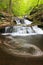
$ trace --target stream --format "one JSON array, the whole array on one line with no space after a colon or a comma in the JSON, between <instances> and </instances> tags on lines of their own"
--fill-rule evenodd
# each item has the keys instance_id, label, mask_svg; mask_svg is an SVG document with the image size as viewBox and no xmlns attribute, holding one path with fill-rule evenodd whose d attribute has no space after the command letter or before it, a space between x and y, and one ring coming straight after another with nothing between
<instances>
[{"instance_id":1,"label":"stream","mask_svg":"<svg viewBox=\"0 0 43 65\"><path fill-rule=\"evenodd\" d=\"M3 50L14 55L18 55L29 56L39 56L43 55L42 50L43 52L43 43L42 45L43 39L43 29L39 28L36 24L35 26L29 27L22 26L18 26L6 27L4 33L1 34L4 35L2 49L3 47ZM17 20L17 22L16 20L17 24L21 24L21 23L25 25L31 24L32 22L28 20L24 19L24 21L22 20L23 21Z\"/></svg>"},{"instance_id":2,"label":"stream","mask_svg":"<svg viewBox=\"0 0 43 65\"><path fill-rule=\"evenodd\" d=\"M5 29L5 33L2 33L2 35L6 35L17 36L21 36L32 35L43 34L43 29L40 28L36 25L31 27L20 26L16 26L6 27ZM28 25L32 23L32 22L26 19L23 20L25 21L20 21L18 18L16 21L17 24L21 24Z\"/></svg>"}]
</instances>

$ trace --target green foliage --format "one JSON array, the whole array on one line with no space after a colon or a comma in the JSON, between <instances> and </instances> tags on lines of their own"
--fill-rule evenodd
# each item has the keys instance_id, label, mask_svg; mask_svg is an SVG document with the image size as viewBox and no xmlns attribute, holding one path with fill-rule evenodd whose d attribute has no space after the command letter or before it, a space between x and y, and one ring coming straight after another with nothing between
<instances>
[{"instance_id":1,"label":"green foliage","mask_svg":"<svg viewBox=\"0 0 43 65\"><path fill-rule=\"evenodd\" d=\"M0 0L0 9L5 10L7 10L9 6L9 0Z\"/></svg>"},{"instance_id":2,"label":"green foliage","mask_svg":"<svg viewBox=\"0 0 43 65\"><path fill-rule=\"evenodd\" d=\"M19 16L28 15L37 4L40 4L38 5L43 4L43 0L39 0L39 3L38 0L11 0L11 2L13 2L9 5L10 0L0 0L0 9L5 10L11 9L10 8L9 7L11 4L11 8L13 10L11 10L12 12L15 16Z\"/></svg>"},{"instance_id":3,"label":"green foliage","mask_svg":"<svg viewBox=\"0 0 43 65\"><path fill-rule=\"evenodd\" d=\"M37 0L36 1L34 0L12 0L12 5L13 3L12 10L14 14L14 15L19 16L27 15L29 13L33 6L35 6L37 4ZM36 3L36 4L35 5L35 3Z\"/></svg>"}]
</instances>

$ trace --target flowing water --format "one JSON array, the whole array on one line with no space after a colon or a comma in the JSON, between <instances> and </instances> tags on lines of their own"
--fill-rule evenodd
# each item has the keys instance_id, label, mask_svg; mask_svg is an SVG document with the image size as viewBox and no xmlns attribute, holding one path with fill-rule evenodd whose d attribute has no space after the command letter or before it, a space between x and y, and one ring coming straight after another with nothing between
<instances>
[{"instance_id":1,"label":"flowing water","mask_svg":"<svg viewBox=\"0 0 43 65\"><path fill-rule=\"evenodd\" d=\"M12 54L18 54L18 55L27 55L27 56L29 55L32 56L33 55L33 56L39 56L39 55L42 55L42 50L40 49L43 46L42 43L43 41L42 40L43 39L43 37L41 36L41 34L43 35L43 29L39 28L37 25L31 27L24 27L24 26L12 26L12 27L7 27L5 28L5 33L2 33L2 35L6 36L3 43L4 43L4 45L6 45L4 46L4 50L6 50L6 51L10 51ZM25 18L23 22L19 20L16 21L17 22L17 24L21 24L22 23L22 24L26 24L26 25L31 24L32 22L28 20L26 20ZM39 41L42 41L42 42ZM5 46L7 46L5 47ZM7 36L8 35L8 36ZM41 38L42 37L42 38ZM40 47L41 46L41 47ZM39 47L40 47L40 48Z\"/></svg>"},{"instance_id":2,"label":"flowing water","mask_svg":"<svg viewBox=\"0 0 43 65\"><path fill-rule=\"evenodd\" d=\"M40 28L36 25L31 27L18 26L6 27L5 29L5 33L2 35L8 35L17 36L15 35L20 36L18 35L22 36L26 35L24 36L29 35L33 35L37 34L35 35L39 34L43 34L43 29ZM21 24L21 23L25 25L28 25L32 23L31 21L24 19L24 21L20 21L18 18L16 21L17 24Z\"/></svg>"}]
</instances>

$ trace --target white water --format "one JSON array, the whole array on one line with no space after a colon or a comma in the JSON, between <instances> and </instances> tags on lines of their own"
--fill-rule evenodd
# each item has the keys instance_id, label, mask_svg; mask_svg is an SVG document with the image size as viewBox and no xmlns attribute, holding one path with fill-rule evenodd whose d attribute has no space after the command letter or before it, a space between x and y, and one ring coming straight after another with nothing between
<instances>
[{"instance_id":1,"label":"white water","mask_svg":"<svg viewBox=\"0 0 43 65\"><path fill-rule=\"evenodd\" d=\"M6 39L4 40L4 44L11 44L12 46L11 47L14 47L14 49L12 54L14 53L15 54L15 50L17 50L17 52L16 52L19 55L19 53L21 53L21 55L24 55L25 56L27 54L31 56L40 56L43 55L43 53L42 50L38 47L35 44L37 44L38 43L39 44L40 41L39 41L41 38L39 36L38 38L37 37L35 38L35 37L33 37L34 40L32 41L31 37L29 37L29 38L28 37L22 38L21 37L20 38L18 37L18 38L16 38L12 36L28 36L28 35L37 35L37 34L43 34L43 30L37 26L32 26L32 27L13 26L13 27L7 27L5 28L5 33L2 34L2 35L10 35L10 36L6 37ZM32 22L27 20L24 20L24 23L23 24L28 25L28 24L31 24ZM5 49L7 51L12 52L12 49L10 50L10 46L8 50ZM21 24L20 20L16 21L17 22L17 24ZM21 50L18 50L19 48L21 48ZM38 42L35 42L38 39ZM29 52L29 51L32 51L32 52ZM10 39L10 41L8 39ZM34 52L33 50L35 50ZM20 52L18 53L18 51ZM27 41L29 41L27 42ZM21 50L23 50L21 51ZM26 39L25 39L26 38ZM28 38L28 39L27 38ZM37 39L36 39L37 38ZM39 39L38 38L39 38ZM6 39L7 39L7 40ZM30 41L31 41L31 42ZM34 43L34 44L33 44ZM40 45L39 45L40 46ZM6 47L5 47L6 48ZM17 49L18 48L18 49ZM10 50L10 51L9 50ZM27 52L28 51L28 52Z\"/></svg>"},{"instance_id":2,"label":"white water","mask_svg":"<svg viewBox=\"0 0 43 65\"><path fill-rule=\"evenodd\" d=\"M27 27L18 26L15 26L11 27L6 27L5 29L5 33L2 35L6 35L17 36L23 36L32 35L43 34L43 30L37 26ZM24 23L23 24L27 25L33 23L31 21L24 19ZM20 20L17 20L16 22L17 24L21 24Z\"/></svg>"}]
</instances>

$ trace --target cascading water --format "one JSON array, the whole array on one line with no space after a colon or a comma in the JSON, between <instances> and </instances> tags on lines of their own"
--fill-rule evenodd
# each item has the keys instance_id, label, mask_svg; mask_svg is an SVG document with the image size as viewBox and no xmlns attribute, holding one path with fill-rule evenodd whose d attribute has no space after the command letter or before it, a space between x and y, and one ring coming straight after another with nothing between
<instances>
[{"instance_id":1,"label":"cascading water","mask_svg":"<svg viewBox=\"0 0 43 65\"><path fill-rule=\"evenodd\" d=\"M8 52L9 54L9 52L16 55L21 55L26 56L24 55L29 56L38 56L43 55L43 54L42 50L36 45L40 43L40 41L38 41L42 38L38 35L42 35L41 34L43 35L43 29L39 28L36 24L35 26L28 27L22 26L16 26L6 27L5 29L5 33L3 33L1 34L5 36L5 38L3 42L4 46L4 50ZM30 25L32 22L26 19L20 21L19 19L16 19L16 23L19 24ZM36 41L37 41L37 42L36 43ZM5 46L6 46L6 47L5 48ZM19 52L19 53L18 54L18 52Z\"/></svg>"},{"instance_id":2,"label":"cascading water","mask_svg":"<svg viewBox=\"0 0 43 65\"><path fill-rule=\"evenodd\" d=\"M39 28L36 24L35 26L29 27L22 26L18 26L6 27L5 29L5 33L2 35L8 35L17 36L15 35L19 36L23 36L30 35L43 34L43 29ZM16 22L17 24L21 24L28 25L32 23L31 21L25 19L21 21L18 19L16 19ZM22 21L23 21L23 22L22 23Z\"/></svg>"}]
</instances>

